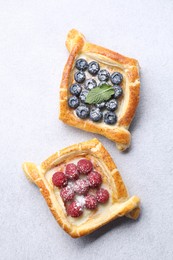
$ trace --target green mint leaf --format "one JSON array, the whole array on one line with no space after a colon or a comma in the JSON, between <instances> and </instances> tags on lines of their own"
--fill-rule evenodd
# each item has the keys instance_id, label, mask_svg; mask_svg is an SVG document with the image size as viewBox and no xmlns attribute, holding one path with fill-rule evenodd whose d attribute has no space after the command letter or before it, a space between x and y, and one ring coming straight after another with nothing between
<instances>
[{"instance_id":1,"label":"green mint leaf","mask_svg":"<svg viewBox=\"0 0 173 260\"><path fill-rule=\"evenodd\" d=\"M92 89L93 90L89 91L88 96L87 94L86 100L85 102L89 104L98 104L104 101L105 101L109 100L114 93L114 90L112 86L105 83L106 84L102 84L102 85Z\"/></svg>"}]
</instances>

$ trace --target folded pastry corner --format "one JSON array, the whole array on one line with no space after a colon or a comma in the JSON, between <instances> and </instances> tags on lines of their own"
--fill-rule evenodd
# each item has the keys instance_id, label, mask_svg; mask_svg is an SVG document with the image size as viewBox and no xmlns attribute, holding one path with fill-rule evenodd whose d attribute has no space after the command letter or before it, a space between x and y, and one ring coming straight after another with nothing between
<instances>
[{"instance_id":1,"label":"folded pastry corner","mask_svg":"<svg viewBox=\"0 0 173 260\"><path fill-rule=\"evenodd\" d=\"M83 35L73 28L67 35L66 46L69 52L69 56L63 72L62 79L60 86L60 110L59 119L68 124L86 131L97 133L106 137L116 143L118 149L122 151L129 147L131 139L131 135L128 129L135 114L139 99L140 86L138 61L135 59L129 58L115 52L94 44L88 43Z\"/></svg>"},{"instance_id":2,"label":"folded pastry corner","mask_svg":"<svg viewBox=\"0 0 173 260\"><path fill-rule=\"evenodd\" d=\"M140 211L140 199L136 196L129 196L120 174L116 166L111 157L99 140L93 138L92 140L70 146L52 155L38 166L30 162L23 163L23 169L27 178L38 186L48 206L58 223L71 237L76 238L89 234L107 223L119 217L126 216L134 219L138 218Z\"/></svg>"}]
</instances>

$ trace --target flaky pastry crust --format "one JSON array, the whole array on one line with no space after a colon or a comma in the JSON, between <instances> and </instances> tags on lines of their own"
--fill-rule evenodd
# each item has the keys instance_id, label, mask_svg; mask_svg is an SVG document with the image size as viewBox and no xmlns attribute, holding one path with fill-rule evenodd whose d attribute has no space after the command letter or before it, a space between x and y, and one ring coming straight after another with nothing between
<instances>
[{"instance_id":1,"label":"flaky pastry crust","mask_svg":"<svg viewBox=\"0 0 173 260\"><path fill-rule=\"evenodd\" d=\"M133 118L139 101L140 84L139 77L139 70L138 61L134 59L126 57L122 55L102 47L87 42L82 34L73 28L67 35L66 44L68 50L70 54L64 69L60 86L60 110L59 119L68 124L75 127L91 132L100 134L106 137L116 143L117 148L122 151L128 148L130 144L131 140L131 135L128 129ZM110 69L116 71L115 68L116 67L120 70L123 75L123 93L124 91L123 99L120 106L119 112L118 119L117 123L113 126L111 126L104 124L95 123L89 120L82 120L75 115L73 110L68 106L67 101L69 94L69 87L73 80L72 76L72 72L74 68L74 64L76 60L80 55L90 56L94 59L104 64L108 65Z\"/></svg>"},{"instance_id":2,"label":"flaky pastry crust","mask_svg":"<svg viewBox=\"0 0 173 260\"><path fill-rule=\"evenodd\" d=\"M131 218L136 219L138 218L140 212L139 203L140 201L138 197L136 196L129 197L125 186L118 170L110 155L101 143L96 139L92 139L92 140L85 142L73 145L59 151L51 156L46 160L42 162L40 166L36 166L34 163L28 162L23 163L23 169L27 178L32 182L37 185L46 201L49 208L54 216L56 220L59 224L71 237L75 238L87 235L100 227L113 220L124 215ZM111 193L111 198L110 203L106 209L100 212L92 212L91 216L83 223L79 225L74 225L76 224L70 222L66 213L64 205L57 198L52 183L46 177L46 173L55 167L61 164L68 162L68 160L74 159L79 156L91 156L97 163L102 169L102 174L103 179L107 179L107 184Z\"/></svg>"}]
</instances>

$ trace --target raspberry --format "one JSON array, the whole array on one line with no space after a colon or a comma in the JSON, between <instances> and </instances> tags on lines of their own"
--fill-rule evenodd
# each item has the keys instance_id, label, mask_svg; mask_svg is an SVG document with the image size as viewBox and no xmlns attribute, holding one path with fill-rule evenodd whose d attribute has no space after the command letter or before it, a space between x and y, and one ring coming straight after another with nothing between
<instances>
[{"instance_id":1,"label":"raspberry","mask_svg":"<svg viewBox=\"0 0 173 260\"><path fill-rule=\"evenodd\" d=\"M95 196L93 195L87 195L85 198L85 207L88 209L95 209L97 206L97 200Z\"/></svg>"},{"instance_id":2,"label":"raspberry","mask_svg":"<svg viewBox=\"0 0 173 260\"><path fill-rule=\"evenodd\" d=\"M89 181L90 185L91 188L95 188L101 185L102 181L102 177L101 177L100 173L96 172L97 171L93 171L89 173L87 177L88 181Z\"/></svg>"},{"instance_id":3,"label":"raspberry","mask_svg":"<svg viewBox=\"0 0 173 260\"><path fill-rule=\"evenodd\" d=\"M77 180L79 178L79 174L77 170L77 166L73 163L70 163L66 165L65 175L66 175L68 179L75 180Z\"/></svg>"},{"instance_id":4,"label":"raspberry","mask_svg":"<svg viewBox=\"0 0 173 260\"><path fill-rule=\"evenodd\" d=\"M83 179L80 179L76 181L74 185L74 190L77 194L82 195L84 195L88 192L89 188L89 182L87 180Z\"/></svg>"},{"instance_id":5,"label":"raspberry","mask_svg":"<svg viewBox=\"0 0 173 260\"><path fill-rule=\"evenodd\" d=\"M68 182L66 177L64 173L62 172L55 172L52 177L52 181L54 185L60 188L63 187L67 186L67 184Z\"/></svg>"},{"instance_id":6,"label":"raspberry","mask_svg":"<svg viewBox=\"0 0 173 260\"><path fill-rule=\"evenodd\" d=\"M92 162L86 159L82 159L78 161L77 166L77 171L78 169L79 173L84 174L89 174L87 173L91 172L92 168L93 168L93 164L91 163Z\"/></svg>"},{"instance_id":7,"label":"raspberry","mask_svg":"<svg viewBox=\"0 0 173 260\"><path fill-rule=\"evenodd\" d=\"M72 188L68 186L63 188L62 188L60 192L60 195L63 201L66 202L72 200L74 198L75 194Z\"/></svg>"},{"instance_id":8,"label":"raspberry","mask_svg":"<svg viewBox=\"0 0 173 260\"><path fill-rule=\"evenodd\" d=\"M78 202L74 201L67 207L67 214L71 216L72 217L78 217L82 215L83 211L82 207L81 206Z\"/></svg>"},{"instance_id":9,"label":"raspberry","mask_svg":"<svg viewBox=\"0 0 173 260\"><path fill-rule=\"evenodd\" d=\"M106 203L107 202L109 198L109 194L107 190L102 188L98 190L96 194L97 201L101 203Z\"/></svg>"}]
</instances>

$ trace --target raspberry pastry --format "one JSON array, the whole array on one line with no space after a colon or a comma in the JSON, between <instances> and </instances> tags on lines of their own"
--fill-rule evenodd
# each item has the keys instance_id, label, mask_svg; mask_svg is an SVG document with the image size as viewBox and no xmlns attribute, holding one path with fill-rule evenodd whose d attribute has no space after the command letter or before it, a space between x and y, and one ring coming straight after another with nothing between
<instances>
[{"instance_id":1,"label":"raspberry pastry","mask_svg":"<svg viewBox=\"0 0 173 260\"><path fill-rule=\"evenodd\" d=\"M25 162L23 165L23 169L29 180L33 182L38 186L48 205L52 213L59 224L69 235L75 238L89 234L100 227L113 220L124 215L137 220L140 212L139 205L139 198L135 196L129 197L125 186L115 164L109 154L103 146L97 139L94 139L89 141L70 146L56 153L43 162L38 167L33 163Z\"/></svg>"},{"instance_id":2,"label":"raspberry pastry","mask_svg":"<svg viewBox=\"0 0 173 260\"><path fill-rule=\"evenodd\" d=\"M97 133L103 135L116 143L118 149L123 151L130 146L131 135L128 129L133 118L139 101L139 93L140 87L138 61L137 60L123 56L117 53L96 45L87 42L82 34L74 29L68 33L66 44L67 48L70 53L69 57L65 66L60 87L60 112L59 119L70 125L87 131Z\"/></svg>"}]
</instances>

